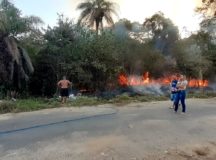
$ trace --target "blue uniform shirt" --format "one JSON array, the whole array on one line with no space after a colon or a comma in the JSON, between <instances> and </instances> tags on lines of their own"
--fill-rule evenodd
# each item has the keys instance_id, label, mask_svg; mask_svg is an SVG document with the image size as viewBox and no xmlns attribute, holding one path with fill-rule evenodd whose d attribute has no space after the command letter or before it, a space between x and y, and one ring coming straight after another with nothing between
<instances>
[{"instance_id":1,"label":"blue uniform shirt","mask_svg":"<svg viewBox=\"0 0 216 160\"><path fill-rule=\"evenodd\" d=\"M171 92L173 93L177 92L177 85L178 81L177 80L173 80L171 83Z\"/></svg>"}]
</instances>

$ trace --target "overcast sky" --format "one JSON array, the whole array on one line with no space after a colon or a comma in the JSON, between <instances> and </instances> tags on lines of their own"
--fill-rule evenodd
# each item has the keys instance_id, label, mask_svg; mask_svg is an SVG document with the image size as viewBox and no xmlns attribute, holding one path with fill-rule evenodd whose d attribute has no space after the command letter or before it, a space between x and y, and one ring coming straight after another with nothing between
<instances>
[{"instance_id":1,"label":"overcast sky","mask_svg":"<svg viewBox=\"0 0 216 160\"><path fill-rule=\"evenodd\" d=\"M184 26L190 31L194 31L198 29L200 20L199 16L195 16L196 14L194 11L195 7L199 4L201 0L111 0L118 4L117 10L119 14L119 18L126 18L132 21L137 21L143 24L145 18L149 17L158 11L162 11L168 17L178 26L181 31ZM22 12L25 15L34 15L38 16L42 18L46 25L48 24L52 26L55 25L57 17L57 13L62 13L68 17L76 20L79 15L79 11L76 10L77 5L84 0L11 0Z\"/></svg>"}]
</instances>

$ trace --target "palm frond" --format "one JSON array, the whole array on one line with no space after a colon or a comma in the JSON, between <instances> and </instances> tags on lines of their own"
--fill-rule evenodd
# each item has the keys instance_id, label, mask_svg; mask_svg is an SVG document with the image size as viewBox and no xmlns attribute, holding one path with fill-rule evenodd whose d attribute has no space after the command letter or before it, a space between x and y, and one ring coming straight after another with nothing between
<instances>
[{"instance_id":1,"label":"palm frond","mask_svg":"<svg viewBox=\"0 0 216 160\"><path fill-rule=\"evenodd\" d=\"M104 16L104 17L108 24L114 24L114 23L113 19L109 13L105 13Z\"/></svg>"},{"instance_id":2,"label":"palm frond","mask_svg":"<svg viewBox=\"0 0 216 160\"><path fill-rule=\"evenodd\" d=\"M112 15L118 15L116 11L115 6L117 4L104 0L87 0L84 2L79 4L77 8L77 9L81 10L81 14L78 21L79 25L81 23L87 23L91 26L93 26L96 21L101 21L98 23L102 23L104 17L104 19L108 22L106 23L111 24L115 23L113 21Z\"/></svg>"},{"instance_id":3,"label":"palm frond","mask_svg":"<svg viewBox=\"0 0 216 160\"><path fill-rule=\"evenodd\" d=\"M110 8L106 8L105 10L104 8L104 12L108 13L113 14L118 17L118 14L115 9Z\"/></svg>"},{"instance_id":4,"label":"palm frond","mask_svg":"<svg viewBox=\"0 0 216 160\"><path fill-rule=\"evenodd\" d=\"M86 9L82 11L80 16L78 20L78 24L85 23L87 22L91 24L95 22L94 21L93 16L94 18L92 11L93 10L91 10L87 8L88 9Z\"/></svg>"},{"instance_id":5,"label":"palm frond","mask_svg":"<svg viewBox=\"0 0 216 160\"><path fill-rule=\"evenodd\" d=\"M79 9L83 10L87 8L91 8L92 4L89 0L88 2L84 2L79 4L77 7L77 9Z\"/></svg>"}]
</instances>

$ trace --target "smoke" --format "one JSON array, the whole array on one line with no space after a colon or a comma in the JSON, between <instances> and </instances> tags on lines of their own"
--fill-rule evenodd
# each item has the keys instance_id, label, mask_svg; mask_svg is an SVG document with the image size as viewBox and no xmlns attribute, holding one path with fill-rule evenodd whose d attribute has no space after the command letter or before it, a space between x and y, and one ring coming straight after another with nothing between
<instances>
[{"instance_id":1,"label":"smoke","mask_svg":"<svg viewBox=\"0 0 216 160\"><path fill-rule=\"evenodd\" d=\"M140 42L144 42L144 39L148 37L147 32L145 32L143 27L142 24L138 23L139 22L134 22L132 23L126 19L124 21L124 18L121 22L121 20L115 24L114 31L115 35L116 35L121 38L125 38L129 36L131 38L138 40Z\"/></svg>"},{"instance_id":2,"label":"smoke","mask_svg":"<svg viewBox=\"0 0 216 160\"><path fill-rule=\"evenodd\" d=\"M117 23L119 24L115 24L114 32L115 34L116 35L121 38L123 38L127 37L128 33L128 31L126 27L123 23Z\"/></svg>"},{"instance_id":3,"label":"smoke","mask_svg":"<svg viewBox=\"0 0 216 160\"><path fill-rule=\"evenodd\" d=\"M169 85L165 85L155 82L147 84L144 85L130 86L118 88L115 89L110 91L111 90L104 91L98 94L97 96L109 99L113 98L119 95L126 94L131 96L138 95L143 95L162 96L169 96L170 94L170 87ZM187 93L216 93L216 83L212 83L207 87L202 88L198 87L188 87L187 89Z\"/></svg>"},{"instance_id":4,"label":"smoke","mask_svg":"<svg viewBox=\"0 0 216 160\"><path fill-rule=\"evenodd\" d=\"M143 27L140 23L136 22L134 22L132 23L132 27L131 31L134 32L142 32L143 31Z\"/></svg>"},{"instance_id":5,"label":"smoke","mask_svg":"<svg viewBox=\"0 0 216 160\"><path fill-rule=\"evenodd\" d=\"M208 87L209 89L210 90L213 92L216 92L216 83L211 83L211 85L210 83Z\"/></svg>"},{"instance_id":6,"label":"smoke","mask_svg":"<svg viewBox=\"0 0 216 160\"><path fill-rule=\"evenodd\" d=\"M150 84L142 86L130 86L128 90L131 93L139 95L147 95L162 96L166 96L170 94L170 87L168 86L162 85L158 83L153 83L151 84ZM188 93L216 93L216 83L212 83L207 87L202 88L196 87L188 87L187 90Z\"/></svg>"},{"instance_id":7,"label":"smoke","mask_svg":"<svg viewBox=\"0 0 216 160\"><path fill-rule=\"evenodd\" d=\"M162 32L160 36L158 36L155 40L155 48L161 52L164 53L165 51L164 52L165 48L166 44L167 44L165 36L165 33Z\"/></svg>"},{"instance_id":8,"label":"smoke","mask_svg":"<svg viewBox=\"0 0 216 160\"><path fill-rule=\"evenodd\" d=\"M153 84L150 84L142 86L132 86L130 87L132 91L133 92L137 94L143 95L147 94L154 95L165 95L163 94L167 93L167 91L168 89L163 88L162 85L161 85L157 83Z\"/></svg>"}]
</instances>

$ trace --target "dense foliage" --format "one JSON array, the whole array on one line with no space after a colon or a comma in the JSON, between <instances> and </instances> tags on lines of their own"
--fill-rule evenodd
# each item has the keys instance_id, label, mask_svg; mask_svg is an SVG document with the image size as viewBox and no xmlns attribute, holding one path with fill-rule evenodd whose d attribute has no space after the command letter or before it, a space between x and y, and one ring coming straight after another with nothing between
<instances>
[{"instance_id":1,"label":"dense foliage","mask_svg":"<svg viewBox=\"0 0 216 160\"><path fill-rule=\"evenodd\" d=\"M143 24L133 23L126 19L120 20L108 28L104 28L99 34L92 29L75 23L62 15L58 15L57 25L40 30L38 24L42 22L39 17L22 17L21 12L11 3L7 0L3 0L1 4L0 15L0 89L5 87L10 72L7 68L10 62L10 56L6 55L7 49L4 39L6 37L13 38L17 45L25 49L30 57L34 67L34 72L29 79L25 79L25 86L17 89L24 90L28 93L35 96L52 96L57 92L56 83L63 75L67 76L69 80L73 82L73 90L80 90L84 89L93 93L118 87L117 77L120 73L141 75L145 72L148 71L152 77L157 78L167 74L179 72L183 73L190 77L214 79L216 71L215 32L211 29L213 24L205 21L201 25L201 29L198 33L190 35L188 38L181 39L178 29L171 20L167 18L160 12L146 19ZM110 13L114 11L111 3L107 3L103 0L95 0L108 7L102 8L97 12L100 12L99 17L95 17L90 23L97 23L103 17L113 22ZM85 10L89 7L87 3L83 3L78 7ZM86 13L83 12L81 18L84 22Z\"/></svg>"},{"instance_id":2,"label":"dense foliage","mask_svg":"<svg viewBox=\"0 0 216 160\"><path fill-rule=\"evenodd\" d=\"M26 17L21 17L21 11L14 6L13 4L6 0L2 0L0 4L0 83L1 93L6 92L6 90L20 90L24 91L26 88L26 83L29 79L29 75L34 71L31 61L28 54L19 40L19 39L26 38L33 33L40 32L37 28L38 23L39 24L43 22L39 18L34 16Z\"/></svg>"}]
</instances>

